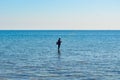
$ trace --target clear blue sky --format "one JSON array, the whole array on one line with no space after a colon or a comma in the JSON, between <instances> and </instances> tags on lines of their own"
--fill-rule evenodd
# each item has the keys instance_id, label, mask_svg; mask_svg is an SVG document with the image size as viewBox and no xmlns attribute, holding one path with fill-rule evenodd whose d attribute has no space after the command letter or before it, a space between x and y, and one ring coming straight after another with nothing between
<instances>
[{"instance_id":1,"label":"clear blue sky","mask_svg":"<svg viewBox=\"0 0 120 80\"><path fill-rule=\"evenodd\" d=\"M0 29L81 29L120 29L120 0L0 0Z\"/></svg>"}]
</instances>

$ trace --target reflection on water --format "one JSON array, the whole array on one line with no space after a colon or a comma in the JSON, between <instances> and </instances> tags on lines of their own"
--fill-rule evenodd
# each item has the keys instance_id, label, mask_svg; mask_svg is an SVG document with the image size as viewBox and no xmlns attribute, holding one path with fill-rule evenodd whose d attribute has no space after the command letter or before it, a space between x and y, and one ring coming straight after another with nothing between
<instances>
[{"instance_id":1,"label":"reflection on water","mask_svg":"<svg viewBox=\"0 0 120 80\"><path fill-rule=\"evenodd\" d=\"M39 32L30 32L28 31L26 35L24 30L24 33L14 32L8 32L4 33L0 32L0 80L119 80L120 78L120 45L120 38L118 34L120 34L120 32L109 32L109 36L106 31L101 32L99 31L94 32L81 31L83 32L76 31L72 31L72 35L70 31L66 32L67 31L59 32L43 32L45 31ZM56 40L61 33L62 41L61 50L57 51L57 47L55 44ZM97 35L95 34L100 33Z\"/></svg>"},{"instance_id":2,"label":"reflection on water","mask_svg":"<svg viewBox=\"0 0 120 80\"><path fill-rule=\"evenodd\" d=\"M58 48L58 57L60 60L61 52Z\"/></svg>"}]
</instances>

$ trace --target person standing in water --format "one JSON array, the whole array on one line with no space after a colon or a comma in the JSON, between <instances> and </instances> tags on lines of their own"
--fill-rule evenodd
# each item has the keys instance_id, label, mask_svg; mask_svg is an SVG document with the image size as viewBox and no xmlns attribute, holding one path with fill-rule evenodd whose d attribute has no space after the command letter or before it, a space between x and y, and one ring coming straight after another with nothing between
<instances>
[{"instance_id":1,"label":"person standing in water","mask_svg":"<svg viewBox=\"0 0 120 80\"><path fill-rule=\"evenodd\" d=\"M58 52L60 49L61 43L62 43L61 39L60 37L56 43L57 46L58 44Z\"/></svg>"}]
</instances>

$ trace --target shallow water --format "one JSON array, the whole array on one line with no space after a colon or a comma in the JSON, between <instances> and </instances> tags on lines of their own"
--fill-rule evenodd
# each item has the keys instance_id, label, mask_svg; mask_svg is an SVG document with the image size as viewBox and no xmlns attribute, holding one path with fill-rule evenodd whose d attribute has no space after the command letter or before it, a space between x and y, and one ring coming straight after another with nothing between
<instances>
[{"instance_id":1,"label":"shallow water","mask_svg":"<svg viewBox=\"0 0 120 80\"><path fill-rule=\"evenodd\" d=\"M120 31L0 31L0 80L120 80ZM56 42L59 37L63 38L62 39L62 44L61 49L59 54L57 50Z\"/></svg>"}]
</instances>

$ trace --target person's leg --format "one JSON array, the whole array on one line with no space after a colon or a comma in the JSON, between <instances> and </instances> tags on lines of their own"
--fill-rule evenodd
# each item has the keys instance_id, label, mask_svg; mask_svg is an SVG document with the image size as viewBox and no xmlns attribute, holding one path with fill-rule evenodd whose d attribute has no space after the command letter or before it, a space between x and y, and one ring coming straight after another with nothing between
<instances>
[{"instance_id":1,"label":"person's leg","mask_svg":"<svg viewBox=\"0 0 120 80\"><path fill-rule=\"evenodd\" d=\"M60 49L60 45L58 45L58 51Z\"/></svg>"}]
</instances>

